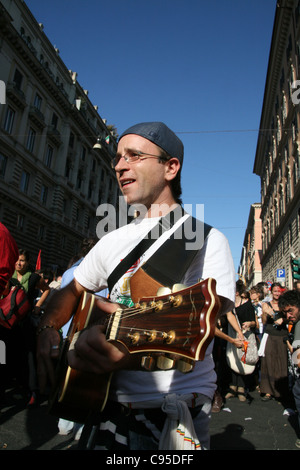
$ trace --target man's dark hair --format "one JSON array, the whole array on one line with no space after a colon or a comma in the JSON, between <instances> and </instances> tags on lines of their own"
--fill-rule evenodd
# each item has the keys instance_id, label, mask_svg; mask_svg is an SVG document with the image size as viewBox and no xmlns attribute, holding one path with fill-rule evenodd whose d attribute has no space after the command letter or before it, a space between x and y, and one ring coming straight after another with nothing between
<instances>
[{"instance_id":1,"label":"man's dark hair","mask_svg":"<svg viewBox=\"0 0 300 470\"><path fill-rule=\"evenodd\" d=\"M289 290L284 293L279 297L278 302L279 309L281 310L289 306L295 306L299 308L300 310L300 292L293 290Z\"/></svg>"}]
</instances>

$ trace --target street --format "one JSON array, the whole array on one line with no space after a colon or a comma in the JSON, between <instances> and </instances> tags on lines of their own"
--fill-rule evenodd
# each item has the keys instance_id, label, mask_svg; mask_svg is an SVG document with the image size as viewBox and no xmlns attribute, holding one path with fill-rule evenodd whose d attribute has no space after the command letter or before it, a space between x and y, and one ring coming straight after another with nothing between
<instances>
[{"instance_id":1,"label":"street","mask_svg":"<svg viewBox=\"0 0 300 470\"><path fill-rule=\"evenodd\" d=\"M299 450L295 445L298 431L297 426L297 415L290 410L285 410L281 404L274 400L267 402L261 401L259 393L255 391L250 393L248 402L241 402L236 398L228 399L220 413L213 413L211 420L211 451L232 450ZM76 450L76 443L70 434L66 436L58 435L57 418L49 415L47 411L47 401L42 402L37 408L25 408L24 399L18 390L10 390L7 394L7 402L0 415L0 450Z\"/></svg>"}]
</instances>

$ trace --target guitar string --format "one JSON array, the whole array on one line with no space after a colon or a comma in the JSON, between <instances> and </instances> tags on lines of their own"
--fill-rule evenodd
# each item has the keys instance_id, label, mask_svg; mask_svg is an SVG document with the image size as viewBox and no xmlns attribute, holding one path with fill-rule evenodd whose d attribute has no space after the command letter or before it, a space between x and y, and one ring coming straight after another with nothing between
<instances>
[{"instance_id":1,"label":"guitar string","mask_svg":"<svg viewBox=\"0 0 300 470\"><path fill-rule=\"evenodd\" d=\"M120 312L121 316L120 320L125 319L127 319L133 316L143 313L148 313L153 310L155 309L155 305L149 305L148 307L144 308L137 308L132 307L126 308ZM140 328L134 327L135 332L136 331L143 331L144 333L149 332L153 332L153 329L145 328ZM125 326L118 324L118 330L122 330L121 329L125 330L129 330L133 328L132 326ZM169 304L173 303L169 300L163 302L161 306L162 307L163 307L168 304ZM113 313L110 318L109 323L110 324L114 321L113 319L114 313ZM160 333L163 334L166 332L158 330L155 330L156 333ZM153 302L155 303L154 299Z\"/></svg>"},{"instance_id":2,"label":"guitar string","mask_svg":"<svg viewBox=\"0 0 300 470\"><path fill-rule=\"evenodd\" d=\"M142 309L137 307L134 309L133 307L127 308L121 311L121 316L120 320L129 318L142 313L148 313L156 307L154 306L149 306L147 307ZM152 330L148 328L138 328L134 327L135 331L153 332L152 331ZM119 324L118 327L119 331L121 329L125 330L128 329L132 329L132 327L130 327L124 326ZM110 317L109 321L109 325L112 325L113 321L114 314L113 313ZM163 302L162 306L164 306L169 303L171 302L169 301L165 301L167 302ZM155 331L162 334L165 332L157 330Z\"/></svg>"},{"instance_id":3,"label":"guitar string","mask_svg":"<svg viewBox=\"0 0 300 470\"><path fill-rule=\"evenodd\" d=\"M126 318L142 313L147 313L150 311L155 309L155 305L152 306L150 305L144 308L132 307L127 308L121 311L121 316L126 319ZM169 303L172 303L169 301L165 301L167 302L163 302L162 307L163 307Z\"/></svg>"}]
</instances>

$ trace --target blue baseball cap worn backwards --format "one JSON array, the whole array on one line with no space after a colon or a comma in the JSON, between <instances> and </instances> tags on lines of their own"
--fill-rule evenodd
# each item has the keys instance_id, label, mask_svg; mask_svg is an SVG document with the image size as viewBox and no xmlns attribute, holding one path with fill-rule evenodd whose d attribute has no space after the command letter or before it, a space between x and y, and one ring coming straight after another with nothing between
<instances>
[{"instance_id":1,"label":"blue baseball cap worn backwards","mask_svg":"<svg viewBox=\"0 0 300 470\"><path fill-rule=\"evenodd\" d=\"M134 134L143 137L162 148L167 154L171 157L177 158L181 164L183 163L184 147L182 142L171 129L168 128L164 123L160 122L144 122L132 126L121 134L119 140L126 135L130 134Z\"/></svg>"}]
</instances>

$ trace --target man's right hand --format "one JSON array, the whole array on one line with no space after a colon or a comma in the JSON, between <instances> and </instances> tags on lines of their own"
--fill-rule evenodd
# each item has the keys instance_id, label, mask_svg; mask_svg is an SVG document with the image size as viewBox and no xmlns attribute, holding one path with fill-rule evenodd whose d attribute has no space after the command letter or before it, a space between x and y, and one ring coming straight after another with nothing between
<instances>
[{"instance_id":1,"label":"man's right hand","mask_svg":"<svg viewBox=\"0 0 300 470\"><path fill-rule=\"evenodd\" d=\"M125 346L120 343L107 341L104 330L104 326L96 325L81 332L73 348L68 351L68 362L71 368L83 371L91 372L97 374L109 373L119 369L127 368L131 360L131 356Z\"/></svg>"}]
</instances>

